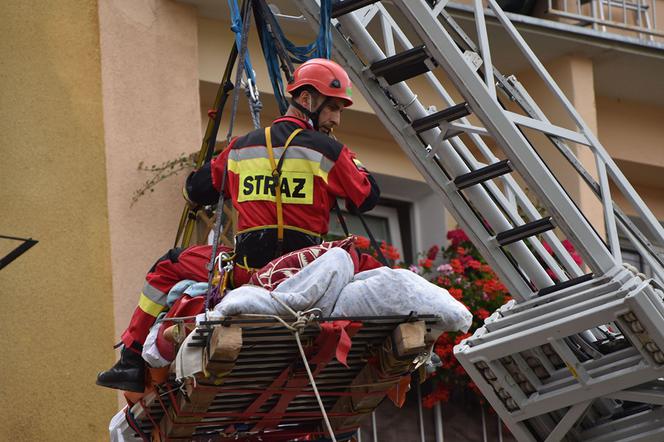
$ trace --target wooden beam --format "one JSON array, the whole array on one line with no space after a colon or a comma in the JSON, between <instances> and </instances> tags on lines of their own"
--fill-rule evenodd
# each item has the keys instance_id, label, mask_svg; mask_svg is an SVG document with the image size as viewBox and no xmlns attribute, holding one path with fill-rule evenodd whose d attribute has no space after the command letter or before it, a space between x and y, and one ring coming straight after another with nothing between
<instances>
[{"instance_id":1,"label":"wooden beam","mask_svg":"<svg viewBox=\"0 0 664 442\"><path fill-rule=\"evenodd\" d=\"M216 326L213 331L210 338L209 351L203 351L205 374L197 375L196 383L189 379L185 385L186 394L178 391L177 398L177 408L182 413L206 413L217 395L215 390L201 387L219 386L223 383L224 379L232 370L242 348L242 328L236 327ZM199 416L178 416L174 408L170 408L160 423L162 433L166 441L177 438L186 438L192 435L196 427L193 423L201 422L203 418Z\"/></svg>"},{"instance_id":2,"label":"wooden beam","mask_svg":"<svg viewBox=\"0 0 664 442\"><path fill-rule=\"evenodd\" d=\"M424 321L410 323L403 323L397 326L392 336L388 337L380 348L376 351L374 363L368 363L353 380L348 390L356 395L341 397L332 408L331 413L353 413L353 416L330 417L333 430L356 428L364 418L372 413L385 397L390 389L396 385L401 377L410 373L413 367L413 359L428 347L425 342L426 330L426 325Z\"/></svg>"}]
</instances>

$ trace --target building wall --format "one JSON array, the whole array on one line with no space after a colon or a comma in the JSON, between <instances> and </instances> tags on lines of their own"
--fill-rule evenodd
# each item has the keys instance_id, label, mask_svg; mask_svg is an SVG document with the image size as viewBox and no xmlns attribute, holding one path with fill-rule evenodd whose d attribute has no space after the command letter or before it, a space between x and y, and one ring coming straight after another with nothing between
<instances>
[{"instance_id":1,"label":"building wall","mask_svg":"<svg viewBox=\"0 0 664 442\"><path fill-rule=\"evenodd\" d=\"M664 106L660 106L600 96L597 100L598 120L598 134L607 150L658 220L664 221L664 181L662 177L664 173L664 118ZM632 215L637 214L634 209L614 187L611 194L627 214Z\"/></svg>"},{"instance_id":2,"label":"building wall","mask_svg":"<svg viewBox=\"0 0 664 442\"><path fill-rule=\"evenodd\" d=\"M141 161L147 166L176 159L180 154L198 151L201 142L199 106L196 11L194 7L166 0L135 1L129 0L101 0L99 6L101 53L101 72L103 83L103 112L105 129L106 164L113 286L116 342L127 325L143 285L145 273L159 257L172 247L184 202L181 192L184 173L166 179L132 205L132 196L152 175L136 169ZM113 340L106 343L108 354Z\"/></svg>"},{"instance_id":3,"label":"building wall","mask_svg":"<svg viewBox=\"0 0 664 442\"><path fill-rule=\"evenodd\" d=\"M0 96L1 159L0 164L0 234L33 238L40 241L37 245L0 272L0 334L3 338L0 372L0 441L106 441L108 420L118 407L115 395L94 385L96 371L112 364L113 307L108 220L107 191L97 4L96 0L62 0L57 2L25 1L4 3L0 13L0 56L2 60ZM8 241L0 240L6 254Z\"/></svg>"},{"instance_id":4,"label":"building wall","mask_svg":"<svg viewBox=\"0 0 664 442\"><path fill-rule=\"evenodd\" d=\"M598 96L597 101L598 123L598 133L606 149L615 160L621 160L633 162L664 169L664 127L662 123L664 119L664 104L660 106L610 97ZM647 177L637 175L633 177L637 182Z\"/></svg>"}]
</instances>

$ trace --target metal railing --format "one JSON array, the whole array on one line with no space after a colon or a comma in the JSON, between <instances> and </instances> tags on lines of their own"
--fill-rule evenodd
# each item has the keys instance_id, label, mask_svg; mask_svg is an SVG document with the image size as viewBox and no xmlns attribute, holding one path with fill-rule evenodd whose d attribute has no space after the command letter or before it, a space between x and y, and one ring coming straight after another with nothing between
<instances>
[{"instance_id":1,"label":"metal railing","mask_svg":"<svg viewBox=\"0 0 664 442\"><path fill-rule=\"evenodd\" d=\"M652 41L664 39L664 31L657 29L657 0L547 0L547 12L553 16L575 21L576 25L593 28L591 29L607 32L617 32Z\"/></svg>"}]
</instances>

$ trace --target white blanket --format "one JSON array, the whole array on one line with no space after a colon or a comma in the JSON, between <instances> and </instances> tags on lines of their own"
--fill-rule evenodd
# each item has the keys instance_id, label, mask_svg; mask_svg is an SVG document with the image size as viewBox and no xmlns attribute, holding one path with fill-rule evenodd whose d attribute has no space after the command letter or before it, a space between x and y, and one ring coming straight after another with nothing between
<instances>
[{"instance_id":1,"label":"white blanket","mask_svg":"<svg viewBox=\"0 0 664 442\"><path fill-rule=\"evenodd\" d=\"M225 317L247 313L281 315L288 316L288 311L272 297L278 298L295 311L303 311L314 307L321 308L323 316L374 316L407 315L413 312L422 315L438 315L441 319L439 326L442 331L465 331L471 326L472 316L465 306L456 300L444 289L437 286L408 270L383 267L359 273L353 276L353 265L349 254L341 248L333 248L297 273L279 285L272 293L260 287L245 285L228 293L214 309Z\"/></svg>"},{"instance_id":2,"label":"white blanket","mask_svg":"<svg viewBox=\"0 0 664 442\"><path fill-rule=\"evenodd\" d=\"M464 305L452 297L447 290L433 284L409 270L382 267L356 274L352 282L343 289L338 298L332 316L376 316L407 315L414 311L420 315L436 315L441 318L440 329L444 331L467 331L472 321L472 315Z\"/></svg>"},{"instance_id":3,"label":"white blanket","mask_svg":"<svg viewBox=\"0 0 664 442\"><path fill-rule=\"evenodd\" d=\"M340 292L353 278L354 268L350 255L344 250L340 248L332 248L296 274L282 282L272 293L260 287L249 285L245 285L229 292L215 308L224 317L239 315L245 313L279 315L288 316L288 312L272 295L278 298L295 311L304 311L314 307L321 308L323 316L330 316Z\"/></svg>"}]
</instances>

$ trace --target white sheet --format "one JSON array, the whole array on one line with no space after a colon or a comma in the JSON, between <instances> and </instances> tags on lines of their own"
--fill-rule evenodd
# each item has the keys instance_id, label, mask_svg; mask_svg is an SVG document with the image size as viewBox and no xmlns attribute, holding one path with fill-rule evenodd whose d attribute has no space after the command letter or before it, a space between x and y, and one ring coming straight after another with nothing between
<instances>
[{"instance_id":1,"label":"white sheet","mask_svg":"<svg viewBox=\"0 0 664 442\"><path fill-rule=\"evenodd\" d=\"M272 293L295 311L303 311L314 307L321 308L323 316L330 316L341 290L352 280L354 271L353 265L350 255L344 250L340 248L332 248L296 274L280 284ZM229 292L214 309L226 317L246 313L279 315L288 316L288 311L273 298L268 291L262 288L250 285L245 285Z\"/></svg>"},{"instance_id":2,"label":"white sheet","mask_svg":"<svg viewBox=\"0 0 664 442\"><path fill-rule=\"evenodd\" d=\"M409 270L382 267L356 274L352 282L342 290L332 313L333 316L376 316L407 315L413 312L422 315L437 315L441 317L440 328L444 331L467 331L472 321L472 315L464 305L452 297L447 290L433 284Z\"/></svg>"}]
</instances>

